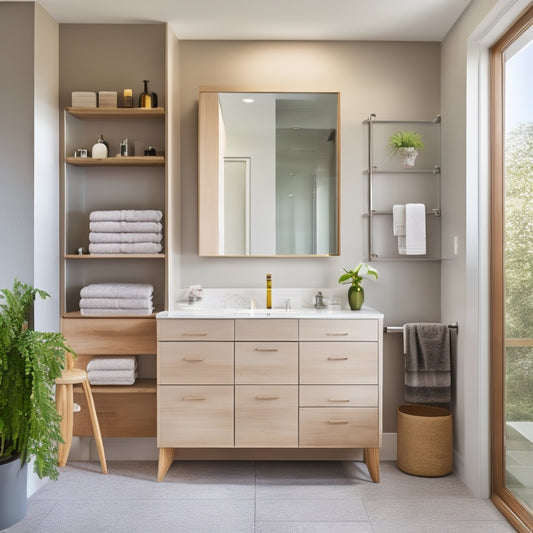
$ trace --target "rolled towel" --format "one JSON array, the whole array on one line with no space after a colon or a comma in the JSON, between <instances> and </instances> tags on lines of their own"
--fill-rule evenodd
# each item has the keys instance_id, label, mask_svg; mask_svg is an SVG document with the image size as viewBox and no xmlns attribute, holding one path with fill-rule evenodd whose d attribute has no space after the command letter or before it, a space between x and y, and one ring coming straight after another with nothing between
<instances>
[{"instance_id":1,"label":"rolled towel","mask_svg":"<svg viewBox=\"0 0 533 533\"><path fill-rule=\"evenodd\" d=\"M90 221L116 221L139 222L158 222L162 219L163 213L158 210L107 210L105 211L95 211L91 212L89 217Z\"/></svg>"},{"instance_id":2,"label":"rolled towel","mask_svg":"<svg viewBox=\"0 0 533 533\"><path fill-rule=\"evenodd\" d=\"M81 298L122 298L145 299L151 298L154 290L153 284L129 283L100 283L98 284L90 284L81 289L80 294Z\"/></svg>"},{"instance_id":3,"label":"rolled towel","mask_svg":"<svg viewBox=\"0 0 533 533\"><path fill-rule=\"evenodd\" d=\"M110 298L82 298L80 301L80 309L151 309L153 304L151 299L140 299L118 298L114 299Z\"/></svg>"},{"instance_id":4,"label":"rolled towel","mask_svg":"<svg viewBox=\"0 0 533 533\"><path fill-rule=\"evenodd\" d=\"M89 243L89 253L92 254L156 254L161 252L162 248L161 244L153 243Z\"/></svg>"},{"instance_id":5,"label":"rolled towel","mask_svg":"<svg viewBox=\"0 0 533 533\"><path fill-rule=\"evenodd\" d=\"M109 309L101 308L97 309L85 308L80 309L81 316L140 316L151 315L155 309L153 307L145 309Z\"/></svg>"},{"instance_id":6,"label":"rolled towel","mask_svg":"<svg viewBox=\"0 0 533 533\"><path fill-rule=\"evenodd\" d=\"M122 356L100 357L93 357L87 365L87 372L96 371L126 370L134 371L137 367L137 360L136 356L132 355L130 356Z\"/></svg>"},{"instance_id":7,"label":"rolled towel","mask_svg":"<svg viewBox=\"0 0 533 533\"><path fill-rule=\"evenodd\" d=\"M137 376L137 372L130 370L102 370L100 371L91 371L87 372L89 381L93 385L133 385Z\"/></svg>"},{"instance_id":8,"label":"rolled towel","mask_svg":"<svg viewBox=\"0 0 533 533\"><path fill-rule=\"evenodd\" d=\"M96 232L89 232L89 243L138 243L142 242L147 243L160 243L162 240L162 233L134 233Z\"/></svg>"},{"instance_id":9,"label":"rolled towel","mask_svg":"<svg viewBox=\"0 0 533 533\"><path fill-rule=\"evenodd\" d=\"M110 221L95 221L89 223L89 229L91 232L118 233L160 233L163 229L161 222L132 222Z\"/></svg>"}]
</instances>

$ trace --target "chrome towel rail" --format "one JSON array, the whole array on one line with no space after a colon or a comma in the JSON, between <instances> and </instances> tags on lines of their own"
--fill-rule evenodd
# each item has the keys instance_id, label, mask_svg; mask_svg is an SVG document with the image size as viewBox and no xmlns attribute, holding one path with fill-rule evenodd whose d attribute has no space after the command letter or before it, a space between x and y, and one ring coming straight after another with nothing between
<instances>
[{"instance_id":1,"label":"chrome towel rail","mask_svg":"<svg viewBox=\"0 0 533 533\"><path fill-rule=\"evenodd\" d=\"M384 332L387 333L403 333L403 326L385 326L384 328ZM447 326L449 329L453 329L458 331L458 323L456 322L452 324L450 324Z\"/></svg>"}]
</instances>

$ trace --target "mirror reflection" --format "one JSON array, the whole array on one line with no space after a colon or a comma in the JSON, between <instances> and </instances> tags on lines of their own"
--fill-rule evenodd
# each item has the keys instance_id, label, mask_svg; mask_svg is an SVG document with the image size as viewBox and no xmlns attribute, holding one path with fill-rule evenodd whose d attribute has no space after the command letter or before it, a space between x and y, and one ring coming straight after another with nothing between
<instances>
[{"instance_id":1,"label":"mirror reflection","mask_svg":"<svg viewBox=\"0 0 533 533\"><path fill-rule=\"evenodd\" d=\"M264 255L338 255L338 93L246 93L201 91L200 95L199 120L199 255L253 256Z\"/></svg>"}]
</instances>

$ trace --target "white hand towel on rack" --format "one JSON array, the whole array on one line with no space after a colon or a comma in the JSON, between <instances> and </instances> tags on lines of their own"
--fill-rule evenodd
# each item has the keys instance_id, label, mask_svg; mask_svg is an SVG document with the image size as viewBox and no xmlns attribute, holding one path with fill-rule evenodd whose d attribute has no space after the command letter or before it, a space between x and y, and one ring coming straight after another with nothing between
<instances>
[{"instance_id":1,"label":"white hand towel on rack","mask_svg":"<svg viewBox=\"0 0 533 533\"><path fill-rule=\"evenodd\" d=\"M408 255L426 255L426 209L424 204L414 204L406 204L405 209L405 222L406 226L405 235L405 253Z\"/></svg>"}]
</instances>

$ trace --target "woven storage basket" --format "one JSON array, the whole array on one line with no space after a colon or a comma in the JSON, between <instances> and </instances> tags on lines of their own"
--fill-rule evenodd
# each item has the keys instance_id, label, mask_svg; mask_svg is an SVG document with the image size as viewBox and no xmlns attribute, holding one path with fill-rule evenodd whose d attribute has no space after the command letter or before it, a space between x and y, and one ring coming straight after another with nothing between
<instances>
[{"instance_id":1,"label":"woven storage basket","mask_svg":"<svg viewBox=\"0 0 533 533\"><path fill-rule=\"evenodd\" d=\"M403 471L412 475L430 477L444 476L451 472L453 460L453 441L452 416L451 412L444 408L421 405L402 405L397 408L398 419L397 438L397 466Z\"/></svg>"}]
</instances>

